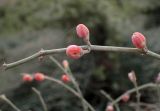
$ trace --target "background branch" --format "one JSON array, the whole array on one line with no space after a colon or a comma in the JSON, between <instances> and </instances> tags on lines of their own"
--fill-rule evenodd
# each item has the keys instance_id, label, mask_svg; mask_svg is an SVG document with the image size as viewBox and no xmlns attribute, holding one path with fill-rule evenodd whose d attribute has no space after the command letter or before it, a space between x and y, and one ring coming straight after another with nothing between
<instances>
[{"instance_id":1,"label":"background branch","mask_svg":"<svg viewBox=\"0 0 160 111\"><path fill-rule=\"evenodd\" d=\"M10 105L15 111L21 111L15 104L4 95L1 95L0 98Z\"/></svg>"},{"instance_id":2,"label":"background branch","mask_svg":"<svg viewBox=\"0 0 160 111\"><path fill-rule=\"evenodd\" d=\"M100 90L100 93L106 97L108 99L110 100L108 101L114 102L114 100L108 93L103 90ZM117 111L121 111L120 110L118 103L115 103L115 107Z\"/></svg>"},{"instance_id":3,"label":"background branch","mask_svg":"<svg viewBox=\"0 0 160 111\"><path fill-rule=\"evenodd\" d=\"M44 111L48 111L47 107L41 94L40 91L39 92L36 88L32 87L32 90L36 93L39 98L42 105Z\"/></svg>"},{"instance_id":4,"label":"background branch","mask_svg":"<svg viewBox=\"0 0 160 111\"><path fill-rule=\"evenodd\" d=\"M50 76L45 76L46 79L54 82L62 86L68 90L76 96L84 101L85 103L91 111L97 111L92 107L93 106L89 104L91 103L89 103L83 98L82 97L79 93L77 93L74 89L60 81L60 80L54 78L48 77Z\"/></svg>"},{"instance_id":5,"label":"background branch","mask_svg":"<svg viewBox=\"0 0 160 111\"><path fill-rule=\"evenodd\" d=\"M140 90L151 87L156 87L157 85L153 83L149 83L142 85L137 87L137 88L138 89L135 88L131 89L126 92L128 94L129 94L133 93L137 91L137 89L139 90ZM120 96L110 104L114 105L119 102L122 98L124 94L123 94Z\"/></svg>"},{"instance_id":6,"label":"background branch","mask_svg":"<svg viewBox=\"0 0 160 111\"><path fill-rule=\"evenodd\" d=\"M79 94L79 95L82 97L80 98L84 98L79 86L79 85L72 73L69 66L68 65L68 70L64 69L62 65L52 56L49 56L49 57L51 60L52 61L66 74L70 77L71 81ZM82 100L84 99L80 100L82 101L82 104L84 111L87 111L88 109L88 108L84 101Z\"/></svg>"}]
</instances>

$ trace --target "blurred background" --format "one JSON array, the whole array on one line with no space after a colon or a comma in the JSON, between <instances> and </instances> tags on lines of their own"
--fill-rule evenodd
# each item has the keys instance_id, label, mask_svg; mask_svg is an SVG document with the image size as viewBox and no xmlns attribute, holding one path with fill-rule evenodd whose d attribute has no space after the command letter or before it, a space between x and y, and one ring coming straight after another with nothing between
<instances>
[{"instance_id":1,"label":"blurred background","mask_svg":"<svg viewBox=\"0 0 160 111\"><path fill-rule=\"evenodd\" d=\"M78 39L75 32L75 28L77 24L82 23L86 25L90 30L91 44L133 47L131 40L131 36L133 32L138 31L144 34L147 39L148 48L153 51L160 53L160 0L0 0L0 64L3 64L5 60L8 63L24 58L38 51L42 48L47 49L67 47L70 44L76 44L80 45L84 44L82 40ZM108 102L99 92L102 89L109 93L114 99L129 89L134 87L128 79L128 72L135 70L138 80L139 85L150 82L154 82L155 78L160 70L160 64L159 60L149 57L143 57L140 55L123 53L101 52L92 52L84 56L78 60L69 59L64 53L54 55L60 62L66 58L70 63L71 68L75 76L79 83L85 97L96 109L98 111L104 111L105 107ZM60 86L56 84L46 81L39 83L35 82L27 83L22 82L22 73L28 73L41 72L45 74L59 79L63 73L59 68L46 57L41 63L36 59L32 61L8 70L6 71L0 71L0 93L3 94L5 93L9 99L13 101L22 111L42 111L40 103L37 97L30 88L33 86L40 90L47 104L49 111L82 111L80 100ZM157 102L157 96L154 90L151 89L142 91L142 101L152 104ZM4 111L12 111L13 109L4 102L0 100L0 108ZM128 111L133 111L133 108L124 103L120 103L121 109ZM134 93L131 97L131 102L135 102L135 96ZM148 111L152 110L144 110Z\"/></svg>"}]
</instances>

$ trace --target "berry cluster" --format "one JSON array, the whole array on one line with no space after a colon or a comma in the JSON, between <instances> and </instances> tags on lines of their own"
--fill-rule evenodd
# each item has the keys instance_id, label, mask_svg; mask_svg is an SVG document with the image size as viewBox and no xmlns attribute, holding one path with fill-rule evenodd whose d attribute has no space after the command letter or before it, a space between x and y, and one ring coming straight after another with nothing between
<instances>
[{"instance_id":1,"label":"berry cluster","mask_svg":"<svg viewBox=\"0 0 160 111\"><path fill-rule=\"evenodd\" d=\"M134 32L132 36L131 39L132 37L132 42L135 47L139 49L140 49L145 52L147 51L146 40L145 36L139 32L135 32L135 34ZM80 46L74 45L69 45L66 50L66 55L71 58L74 59L79 59L83 54L84 56L84 52L85 52ZM89 39L89 29L83 24L79 24L78 26L77 24L76 30L78 37L84 40L85 43L89 46L91 45Z\"/></svg>"},{"instance_id":2,"label":"berry cluster","mask_svg":"<svg viewBox=\"0 0 160 111\"><path fill-rule=\"evenodd\" d=\"M89 29L83 24L78 24L76 28L76 32L79 38L83 39L83 41L87 44L88 48L89 49L84 49L80 46L76 45L69 45L66 49L66 55L71 58L74 59L78 59L84 55L85 54L90 52L91 48L91 44L89 40ZM144 35L139 32L134 32L136 33L133 33L132 37L131 37L133 45L137 48L146 53L147 52L146 39ZM43 73L37 72L32 75L28 74L24 74L23 77L23 81L26 82L32 82L33 80L40 81L38 82L45 80L45 76L47 78ZM72 75L70 79L70 75L66 73L61 76L61 81L65 83L72 82ZM136 76L134 71L131 71L128 75L129 79L132 83L136 85ZM130 98L130 94L128 94L127 92L123 94L121 98L121 101L126 102L128 102ZM69 64L67 60L64 60L62 63L64 70L68 70L69 68ZM114 111L113 103L106 106L106 111ZM157 83L159 83L160 79L160 73L157 80ZM40 59L43 59L43 57L40 57Z\"/></svg>"},{"instance_id":3,"label":"berry cluster","mask_svg":"<svg viewBox=\"0 0 160 111\"><path fill-rule=\"evenodd\" d=\"M45 78L44 74L39 72L35 73L33 75L27 74L23 74L23 81L26 82L32 82L34 80L39 81L39 82L44 80Z\"/></svg>"},{"instance_id":4,"label":"berry cluster","mask_svg":"<svg viewBox=\"0 0 160 111\"><path fill-rule=\"evenodd\" d=\"M82 49L80 46L74 45L69 45L66 50L66 55L69 57L73 59L78 59L86 53L86 50ZM89 46L90 46L89 35L89 29L83 24L79 24L78 26L77 24L76 30L78 37L84 40L85 43Z\"/></svg>"}]
</instances>

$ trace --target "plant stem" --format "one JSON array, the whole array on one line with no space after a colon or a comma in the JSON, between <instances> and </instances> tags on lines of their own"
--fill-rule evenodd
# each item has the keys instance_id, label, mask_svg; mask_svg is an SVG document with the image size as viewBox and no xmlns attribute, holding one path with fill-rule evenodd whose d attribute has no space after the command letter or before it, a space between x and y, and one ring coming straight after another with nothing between
<instances>
[{"instance_id":1,"label":"plant stem","mask_svg":"<svg viewBox=\"0 0 160 111\"><path fill-rule=\"evenodd\" d=\"M85 103L91 111L97 111L92 107L93 106L89 104L91 103L88 103L85 99L81 97L81 95L74 90L74 89L60 81L60 80L46 76L45 77L46 79L56 83L62 86L68 90L76 96L84 101Z\"/></svg>"},{"instance_id":2,"label":"plant stem","mask_svg":"<svg viewBox=\"0 0 160 111\"><path fill-rule=\"evenodd\" d=\"M77 82L76 81L76 80L73 75L69 67L68 66L68 71L64 69L60 63L52 56L49 56L50 59L60 68L63 72L69 76L74 86L82 98L84 98L82 93ZM86 106L84 101L82 99L81 102L82 100L82 104L84 111L87 111L88 108Z\"/></svg>"},{"instance_id":3,"label":"plant stem","mask_svg":"<svg viewBox=\"0 0 160 111\"><path fill-rule=\"evenodd\" d=\"M47 107L41 94L40 91L39 92L36 88L32 87L32 89L37 95L42 105L44 111L48 111Z\"/></svg>"},{"instance_id":4,"label":"plant stem","mask_svg":"<svg viewBox=\"0 0 160 111\"><path fill-rule=\"evenodd\" d=\"M21 111L15 104L4 95L1 95L0 98L2 99L7 103L16 111Z\"/></svg>"},{"instance_id":5,"label":"plant stem","mask_svg":"<svg viewBox=\"0 0 160 111\"><path fill-rule=\"evenodd\" d=\"M103 90L100 90L101 95L102 94L108 99L112 102L114 102L114 100L108 93ZM119 105L116 103L114 104L117 111L120 111Z\"/></svg>"},{"instance_id":6,"label":"plant stem","mask_svg":"<svg viewBox=\"0 0 160 111\"><path fill-rule=\"evenodd\" d=\"M136 110L139 111L140 111L140 96L141 96L139 91L137 81L136 81L132 84L134 84L136 91L137 102L137 106Z\"/></svg>"},{"instance_id":7,"label":"plant stem","mask_svg":"<svg viewBox=\"0 0 160 111\"><path fill-rule=\"evenodd\" d=\"M153 83L149 83L142 85L137 87L137 88L136 90L136 88L131 89L126 92L128 94L130 94L136 92L136 91L137 89L139 90L145 89L151 87L149 88L153 87L157 87L157 85ZM119 102L123 96L125 94L123 94L120 96L115 100L110 104L113 105Z\"/></svg>"}]
</instances>

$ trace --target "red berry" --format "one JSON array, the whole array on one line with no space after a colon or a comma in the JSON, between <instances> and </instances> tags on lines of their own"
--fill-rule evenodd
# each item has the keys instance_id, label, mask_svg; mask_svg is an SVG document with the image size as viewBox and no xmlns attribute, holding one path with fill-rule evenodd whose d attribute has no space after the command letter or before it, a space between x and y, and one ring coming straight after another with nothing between
<instances>
[{"instance_id":1,"label":"red berry","mask_svg":"<svg viewBox=\"0 0 160 111\"><path fill-rule=\"evenodd\" d=\"M106 111L114 111L114 107L112 105L108 105L106 109Z\"/></svg>"},{"instance_id":2,"label":"red berry","mask_svg":"<svg viewBox=\"0 0 160 111\"><path fill-rule=\"evenodd\" d=\"M75 45L71 45L67 47L66 52L67 56L69 56L69 57L74 59L78 59L82 56L83 52L83 49L79 46Z\"/></svg>"},{"instance_id":3,"label":"red berry","mask_svg":"<svg viewBox=\"0 0 160 111\"><path fill-rule=\"evenodd\" d=\"M78 26L77 24L76 30L78 37L82 38L86 38L89 37L89 29L83 24L79 24Z\"/></svg>"},{"instance_id":4,"label":"red berry","mask_svg":"<svg viewBox=\"0 0 160 111\"><path fill-rule=\"evenodd\" d=\"M35 73L34 75L34 79L37 81L43 81L45 78L44 74L37 72L39 73Z\"/></svg>"},{"instance_id":5,"label":"red berry","mask_svg":"<svg viewBox=\"0 0 160 111\"><path fill-rule=\"evenodd\" d=\"M130 100L130 95L128 94L124 94L121 99L123 102L128 102L129 98Z\"/></svg>"},{"instance_id":6,"label":"red berry","mask_svg":"<svg viewBox=\"0 0 160 111\"><path fill-rule=\"evenodd\" d=\"M30 82L34 79L33 78L32 76L28 74L24 74L23 77L23 81L26 82Z\"/></svg>"},{"instance_id":7,"label":"red berry","mask_svg":"<svg viewBox=\"0 0 160 111\"><path fill-rule=\"evenodd\" d=\"M63 74L61 78L62 81L66 83L70 81L70 79L68 75L64 74Z\"/></svg>"},{"instance_id":8,"label":"red berry","mask_svg":"<svg viewBox=\"0 0 160 111\"><path fill-rule=\"evenodd\" d=\"M144 35L139 32L134 32L136 33L133 33L132 37L132 41L133 45L137 48L142 49L146 48L146 39Z\"/></svg>"}]
</instances>

